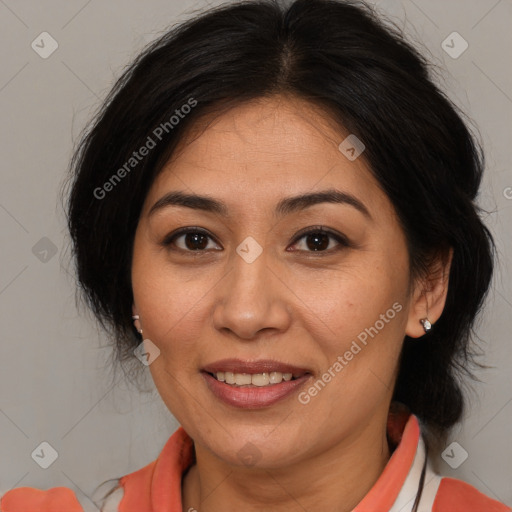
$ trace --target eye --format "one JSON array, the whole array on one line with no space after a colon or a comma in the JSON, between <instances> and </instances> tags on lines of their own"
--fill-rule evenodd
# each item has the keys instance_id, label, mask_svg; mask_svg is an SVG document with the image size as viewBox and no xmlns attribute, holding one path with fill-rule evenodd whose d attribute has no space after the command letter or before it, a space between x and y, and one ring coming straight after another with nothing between
<instances>
[{"instance_id":1,"label":"eye","mask_svg":"<svg viewBox=\"0 0 512 512\"><path fill-rule=\"evenodd\" d=\"M328 252L330 253L346 247L350 247L350 244L347 238L343 235L339 233L323 228L323 226L314 226L316 227L304 229L294 240L293 245L296 245L299 240L306 239L302 245L302 248L297 249L300 251L311 252ZM337 241L339 246L330 247L330 241L333 240Z\"/></svg>"},{"instance_id":2,"label":"eye","mask_svg":"<svg viewBox=\"0 0 512 512\"><path fill-rule=\"evenodd\" d=\"M209 233L199 228L191 227L181 229L167 236L162 243L166 247L174 245L180 250L190 252L205 252L206 249L212 249L208 247L209 239L214 240ZM177 241L183 239L179 242Z\"/></svg>"},{"instance_id":3,"label":"eye","mask_svg":"<svg viewBox=\"0 0 512 512\"><path fill-rule=\"evenodd\" d=\"M342 234L323 228L323 226L314 226L301 231L294 240L292 247L299 241L303 239L305 240L301 248L295 250L306 252L326 252L331 253L345 247L351 247L348 239ZM209 249L218 250L218 246L209 247L209 242L214 240L212 236L206 231L200 228L194 227L183 228L167 236L161 244L166 247L175 246L179 251L200 253L205 252ZM338 246L331 247L331 241L338 242Z\"/></svg>"}]
</instances>

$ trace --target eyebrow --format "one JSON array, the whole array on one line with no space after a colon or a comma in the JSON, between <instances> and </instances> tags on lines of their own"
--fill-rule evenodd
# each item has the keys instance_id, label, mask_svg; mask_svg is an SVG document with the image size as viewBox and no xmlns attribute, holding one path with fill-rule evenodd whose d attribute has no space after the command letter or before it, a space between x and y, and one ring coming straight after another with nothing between
<instances>
[{"instance_id":1,"label":"eyebrow","mask_svg":"<svg viewBox=\"0 0 512 512\"><path fill-rule=\"evenodd\" d=\"M307 193L295 196L288 197L280 200L275 209L275 215L281 217L307 208L320 203L328 203L343 204L352 206L368 218L373 219L365 205L358 199L349 193L340 191L336 189L328 189L319 192ZM221 201L208 196L187 193L180 191L174 191L166 194L157 201L151 208L148 214L150 216L157 212L167 207L174 206L180 206L215 213L225 217L229 217L229 210L226 204Z\"/></svg>"}]
</instances>

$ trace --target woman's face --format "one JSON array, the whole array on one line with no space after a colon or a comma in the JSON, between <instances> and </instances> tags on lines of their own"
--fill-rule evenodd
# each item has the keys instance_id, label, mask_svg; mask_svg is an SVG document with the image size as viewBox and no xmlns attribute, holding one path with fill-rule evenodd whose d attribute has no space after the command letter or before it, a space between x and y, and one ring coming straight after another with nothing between
<instances>
[{"instance_id":1,"label":"woman's face","mask_svg":"<svg viewBox=\"0 0 512 512\"><path fill-rule=\"evenodd\" d=\"M217 118L202 134L183 145L157 178L147 196L135 236L132 272L135 313L139 314L144 334L161 352L149 367L157 388L167 407L194 440L228 463L278 467L297 462L347 441L376 419L385 422L408 318L412 315L408 257L404 236L389 200L370 173L362 157L354 159L350 150L344 153L337 147L346 137L320 111L297 99L273 97L242 105ZM223 211L199 200L177 205L168 194L179 192L221 203ZM294 200L289 198L328 191L339 193L338 200ZM193 233L171 235L183 227ZM237 381L240 386L221 381ZM318 233L321 225L327 233Z\"/></svg>"}]
</instances>

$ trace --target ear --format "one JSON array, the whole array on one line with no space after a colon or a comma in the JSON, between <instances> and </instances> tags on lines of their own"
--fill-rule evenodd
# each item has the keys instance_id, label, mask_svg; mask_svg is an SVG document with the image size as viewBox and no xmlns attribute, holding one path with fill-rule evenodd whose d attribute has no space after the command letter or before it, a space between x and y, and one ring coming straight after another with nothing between
<instances>
[{"instance_id":1,"label":"ear","mask_svg":"<svg viewBox=\"0 0 512 512\"><path fill-rule=\"evenodd\" d=\"M418 279L414 286L406 327L406 335L412 338L418 338L426 334L421 323L420 319L427 318L433 326L440 317L444 309L447 295L449 280L449 276L453 255L453 250L451 247L447 253L444 253L436 257L429 268L428 274Z\"/></svg>"}]
</instances>

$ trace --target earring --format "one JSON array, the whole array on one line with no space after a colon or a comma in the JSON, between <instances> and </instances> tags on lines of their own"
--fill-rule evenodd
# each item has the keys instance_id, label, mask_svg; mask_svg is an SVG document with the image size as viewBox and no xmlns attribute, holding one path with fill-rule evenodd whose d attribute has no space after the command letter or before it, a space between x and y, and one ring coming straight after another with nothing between
<instances>
[{"instance_id":1,"label":"earring","mask_svg":"<svg viewBox=\"0 0 512 512\"><path fill-rule=\"evenodd\" d=\"M424 318L419 320L422 325L424 329L425 333L427 333L432 329L432 325L428 318Z\"/></svg>"},{"instance_id":2,"label":"earring","mask_svg":"<svg viewBox=\"0 0 512 512\"><path fill-rule=\"evenodd\" d=\"M133 314L132 318L135 322L136 321L140 319L139 315L134 315ZM143 331L142 329L137 329L138 333L142 335Z\"/></svg>"}]
</instances>

